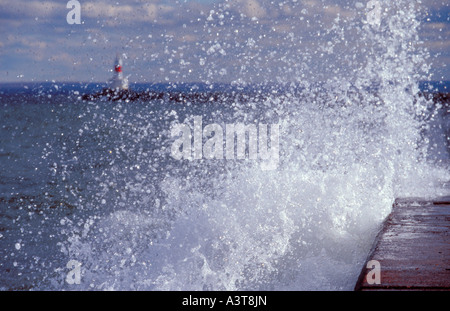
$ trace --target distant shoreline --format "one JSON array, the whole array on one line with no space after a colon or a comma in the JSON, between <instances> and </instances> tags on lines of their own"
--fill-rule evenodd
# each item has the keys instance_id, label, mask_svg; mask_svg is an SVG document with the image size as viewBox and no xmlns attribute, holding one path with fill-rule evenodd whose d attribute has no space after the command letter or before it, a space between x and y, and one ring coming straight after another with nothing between
<instances>
[{"instance_id":1,"label":"distant shoreline","mask_svg":"<svg viewBox=\"0 0 450 311\"><path fill-rule=\"evenodd\" d=\"M267 92L271 93L279 91L283 92L292 89L302 89L302 85L289 83L283 84L268 83L252 84L218 83L191 82L185 83L174 83L130 83L130 90L137 92L211 92L225 92L229 91L252 92ZM60 82L56 81L52 82L46 81L41 82L4 82L0 83L0 95L5 94L30 94L37 93L68 94L78 91L81 95L99 92L106 88L107 84L103 82ZM450 81L420 81L419 86L422 93L450 93Z\"/></svg>"}]
</instances>

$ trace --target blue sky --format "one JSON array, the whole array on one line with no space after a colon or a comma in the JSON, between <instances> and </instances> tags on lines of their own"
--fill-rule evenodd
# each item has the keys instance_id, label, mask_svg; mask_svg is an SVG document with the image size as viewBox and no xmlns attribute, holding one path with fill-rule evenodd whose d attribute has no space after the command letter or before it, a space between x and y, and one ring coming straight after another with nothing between
<instances>
[{"instance_id":1,"label":"blue sky","mask_svg":"<svg viewBox=\"0 0 450 311\"><path fill-rule=\"evenodd\" d=\"M355 22L363 18L368 0L298 0L280 1L258 0L192 0L188 1L152 0L80 1L82 25L69 25L66 21L66 16L69 11L66 0L0 0L0 33L3 39L0 43L0 82L37 81L64 81L103 82L110 78L115 53L124 53L124 70L131 82L224 82L293 81L313 75L319 80L333 71L339 76L359 64L357 59L347 69L349 46L358 45L359 36L352 37L351 24L355 29L363 25ZM420 14L421 26L419 32L423 45L430 53L432 80L450 80L450 38L449 3L439 0L422 0L425 10ZM339 41L339 27L345 27L345 40Z\"/></svg>"}]
</instances>

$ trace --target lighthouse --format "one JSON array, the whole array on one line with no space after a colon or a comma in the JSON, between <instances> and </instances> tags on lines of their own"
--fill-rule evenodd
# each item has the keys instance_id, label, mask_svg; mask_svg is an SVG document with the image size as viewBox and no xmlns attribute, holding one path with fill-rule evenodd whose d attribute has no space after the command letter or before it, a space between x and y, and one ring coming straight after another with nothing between
<instances>
[{"instance_id":1,"label":"lighthouse","mask_svg":"<svg viewBox=\"0 0 450 311\"><path fill-rule=\"evenodd\" d=\"M113 77L112 78L109 82L109 88L114 91L125 90L129 89L128 88L128 82L126 78L125 79L123 75L122 68L123 62L121 56L117 53L114 65L113 73Z\"/></svg>"},{"instance_id":2,"label":"lighthouse","mask_svg":"<svg viewBox=\"0 0 450 311\"><path fill-rule=\"evenodd\" d=\"M80 98L83 100L93 100L101 98L114 101L119 100L123 100L127 101L134 100L139 98L139 94L133 91L128 89L128 81L126 77L124 77L122 68L123 64L122 57L118 52L114 64L113 73L113 77L107 82L107 86L100 92L93 94L85 94Z\"/></svg>"}]
</instances>

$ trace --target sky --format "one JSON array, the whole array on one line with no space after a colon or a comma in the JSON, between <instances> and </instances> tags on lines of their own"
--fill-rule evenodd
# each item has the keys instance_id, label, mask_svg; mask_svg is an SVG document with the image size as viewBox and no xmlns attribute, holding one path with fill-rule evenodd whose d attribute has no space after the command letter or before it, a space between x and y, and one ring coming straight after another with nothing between
<instances>
[{"instance_id":1,"label":"sky","mask_svg":"<svg viewBox=\"0 0 450 311\"><path fill-rule=\"evenodd\" d=\"M72 7L66 8L68 0L0 0L0 82L20 82L41 81L106 82L111 76L114 59L117 53L123 54L124 62L123 70L131 82L259 82L264 81L285 82L314 77L319 80L331 74L344 75L358 67L364 56L354 52L353 46L362 46L360 33L364 26L362 22L366 17L368 0L295 0L281 1L259 0L152 0L148 1L138 0L80 0L81 24L68 24L66 17ZM450 4L443 0L422 0L422 9L418 17L421 23L418 29L420 47L429 52L430 80L450 80L450 34ZM385 0L380 0L385 15L390 12Z\"/></svg>"}]
</instances>

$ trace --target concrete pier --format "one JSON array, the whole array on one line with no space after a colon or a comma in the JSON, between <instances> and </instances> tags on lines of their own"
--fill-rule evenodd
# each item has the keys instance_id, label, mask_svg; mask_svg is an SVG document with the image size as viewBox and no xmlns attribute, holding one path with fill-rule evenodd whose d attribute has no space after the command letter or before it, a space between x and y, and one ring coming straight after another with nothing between
<instances>
[{"instance_id":1,"label":"concrete pier","mask_svg":"<svg viewBox=\"0 0 450 311\"><path fill-rule=\"evenodd\" d=\"M357 291L382 290L450 290L450 196L429 200L413 198L396 199L392 211L385 221L375 241L372 249L362 270L355 287Z\"/></svg>"}]
</instances>

